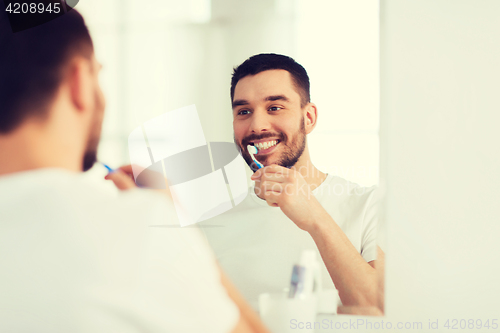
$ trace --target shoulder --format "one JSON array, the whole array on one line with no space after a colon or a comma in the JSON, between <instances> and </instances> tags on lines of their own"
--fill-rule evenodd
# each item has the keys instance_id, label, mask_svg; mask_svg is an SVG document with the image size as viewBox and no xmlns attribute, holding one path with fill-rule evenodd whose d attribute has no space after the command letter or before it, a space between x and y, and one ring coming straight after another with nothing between
<instances>
[{"instance_id":1,"label":"shoulder","mask_svg":"<svg viewBox=\"0 0 500 333\"><path fill-rule=\"evenodd\" d=\"M327 197L334 198L340 202L349 202L353 204L365 204L374 201L378 201L379 191L377 186L366 187L337 176L329 175L323 184L317 188L315 195L322 197Z\"/></svg>"},{"instance_id":2,"label":"shoulder","mask_svg":"<svg viewBox=\"0 0 500 333\"><path fill-rule=\"evenodd\" d=\"M30 211L30 216L50 217L60 220L71 218L76 221L93 221L104 220L111 224L118 220L137 221L136 224L144 224L140 221L145 221L150 224L152 218L163 218L157 215L172 216L173 207L163 195L146 190L132 190L124 192L118 192L111 188L91 180L83 174L70 172L58 169L44 169L26 172L22 172L0 178L0 197L4 208L11 211L13 217L21 215L23 211Z\"/></svg>"}]
</instances>

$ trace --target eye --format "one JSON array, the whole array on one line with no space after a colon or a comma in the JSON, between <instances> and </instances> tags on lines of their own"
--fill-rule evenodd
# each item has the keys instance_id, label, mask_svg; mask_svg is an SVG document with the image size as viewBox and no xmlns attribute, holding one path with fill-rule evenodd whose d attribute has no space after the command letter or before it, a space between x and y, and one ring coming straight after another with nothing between
<instances>
[{"instance_id":1,"label":"eye","mask_svg":"<svg viewBox=\"0 0 500 333\"><path fill-rule=\"evenodd\" d=\"M246 109L241 109L243 110L239 110L237 113L237 115L246 115L250 113L250 111Z\"/></svg>"},{"instance_id":2,"label":"eye","mask_svg":"<svg viewBox=\"0 0 500 333\"><path fill-rule=\"evenodd\" d=\"M270 111L278 111L284 108L276 106L274 106L272 107L271 107L267 110Z\"/></svg>"}]
</instances>

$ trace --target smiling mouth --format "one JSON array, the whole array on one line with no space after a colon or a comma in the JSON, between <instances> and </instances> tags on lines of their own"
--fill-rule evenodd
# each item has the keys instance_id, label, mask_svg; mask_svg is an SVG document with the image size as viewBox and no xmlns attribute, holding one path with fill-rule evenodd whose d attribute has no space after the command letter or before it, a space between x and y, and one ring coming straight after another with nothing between
<instances>
[{"instance_id":1,"label":"smiling mouth","mask_svg":"<svg viewBox=\"0 0 500 333\"><path fill-rule=\"evenodd\" d=\"M275 140L271 140L259 142L255 143L251 142L249 143L254 146L258 149L258 154L265 153L269 150L277 145L281 142L281 141L277 139Z\"/></svg>"}]
</instances>

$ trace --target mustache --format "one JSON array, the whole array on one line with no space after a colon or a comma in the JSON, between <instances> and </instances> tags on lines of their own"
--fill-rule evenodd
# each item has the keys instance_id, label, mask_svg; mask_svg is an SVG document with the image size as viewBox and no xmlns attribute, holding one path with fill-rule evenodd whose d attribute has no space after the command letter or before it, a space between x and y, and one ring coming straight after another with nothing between
<instances>
[{"instance_id":1,"label":"mustache","mask_svg":"<svg viewBox=\"0 0 500 333\"><path fill-rule=\"evenodd\" d=\"M287 136L282 132L278 132L280 133L265 133L258 135L256 134L252 134L242 139L242 146L245 147L248 145L250 141L262 140L268 138L273 138L277 137L280 141L284 142L287 140Z\"/></svg>"}]
</instances>

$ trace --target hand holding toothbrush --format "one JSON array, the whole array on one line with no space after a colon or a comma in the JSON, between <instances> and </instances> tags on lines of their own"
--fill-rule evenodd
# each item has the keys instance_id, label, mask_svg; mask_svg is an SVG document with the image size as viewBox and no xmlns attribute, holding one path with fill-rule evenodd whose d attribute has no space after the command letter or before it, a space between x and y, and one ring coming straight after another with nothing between
<instances>
[{"instance_id":1,"label":"hand holding toothbrush","mask_svg":"<svg viewBox=\"0 0 500 333\"><path fill-rule=\"evenodd\" d=\"M327 213L314 196L308 184L302 175L297 171L273 164L262 168L258 170L252 175L251 179L255 181L255 193L261 198L265 200L271 206L278 207L300 228L309 232L314 228L316 221L321 221L321 214Z\"/></svg>"},{"instance_id":2,"label":"hand holding toothbrush","mask_svg":"<svg viewBox=\"0 0 500 333\"><path fill-rule=\"evenodd\" d=\"M154 182L161 178L165 185L165 189L154 189L154 191L164 194L170 199L172 199L170 191L168 187L168 183L167 179L162 176L164 175L159 175L153 171L148 170L144 170L148 177L144 177L146 181L145 183L141 183L137 185L134 180L133 167L132 165L128 165L122 166L114 170L105 165L109 172L105 177L106 180L111 180L119 190L128 190L140 187L154 187ZM144 168L142 168L135 165L133 166L140 170ZM149 183L147 182L153 180L153 183Z\"/></svg>"},{"instance_id":3,"label":"hand holding toothbrush","mask_svg":"<svg viewBox=\"0 0 500 333\"><path fill-rule=\"evenodd\" d=\"M111 180L119 190L127 190L132 189L137 187L133 179L131 166L127 166L121 167L115 170L106 165L107 164L102 163L109 172L105 177L106 180Z\"/></svg>"}]
</instances>

